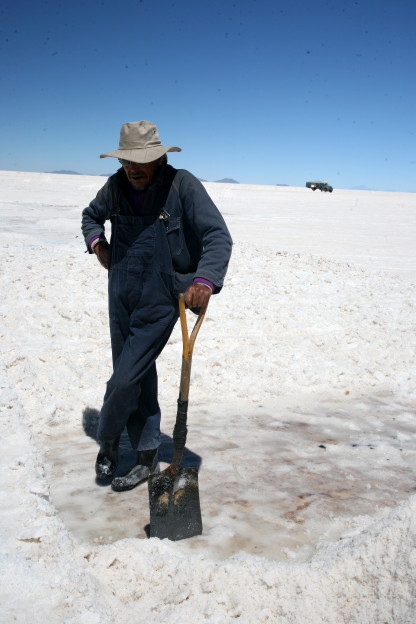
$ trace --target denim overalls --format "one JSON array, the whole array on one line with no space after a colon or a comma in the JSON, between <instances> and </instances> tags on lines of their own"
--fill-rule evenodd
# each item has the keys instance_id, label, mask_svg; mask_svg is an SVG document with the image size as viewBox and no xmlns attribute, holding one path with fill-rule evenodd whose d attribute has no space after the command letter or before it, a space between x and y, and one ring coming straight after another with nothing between
<instances>
[{"instance_id":1,"label":"denim overalls","mask_svg":"<svg viewBox=\"0 0 416 624\"><path fill-rule=\"evenodd\" d=\"M117 437L126 428L133 448L140 450L154 449L160 445L160 422L161 416L157 395L157 375L155 361L168 341L178 317L177 295L173 291L173 267L164 224L158 215L140 217L116 215L112 220L109 268L109 313L113 363L113 373L108 382L101 411L98 432L98 441L109 441Z\"/></svg>"}]
</instances>

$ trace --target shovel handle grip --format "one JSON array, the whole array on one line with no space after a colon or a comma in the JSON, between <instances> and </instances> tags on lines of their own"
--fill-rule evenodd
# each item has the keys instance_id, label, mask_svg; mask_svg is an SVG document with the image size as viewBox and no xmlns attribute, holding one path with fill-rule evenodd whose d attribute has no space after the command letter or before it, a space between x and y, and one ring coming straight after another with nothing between
<instances>
[{"instance_id":1,"label":"shovel handle grip","mask_svg":"<svg viewBox=\"0 0 416 624\"><path fill-rule=\"evenodd\" d=\"M183 343L183 358L187 360L192 358L192 355L194 344L200 328L204 319L208 304L200 308L197 320L189 337L186 315L186 305L184 293L179 293L179 309Z\"/></svg>"},{"instance_id":2,"label":"shovel handle grip","mask_svg":"<svg viewBox=\"0 0 416 624\"><path fill-rule=\"evenodd\" d=\"M173 433L173 438L175 450L175 456L172 465L179 466L182 460L183 449L185 447L187 435L187 416L192 358L193 350L196 338L205 316L207 305L201 307L195 324L190 335L189 335L186 316L186 310L185 297L182 292L179 296L179 309L183 343L182 366L176 421Z\"/></svg>"}]
</instances>

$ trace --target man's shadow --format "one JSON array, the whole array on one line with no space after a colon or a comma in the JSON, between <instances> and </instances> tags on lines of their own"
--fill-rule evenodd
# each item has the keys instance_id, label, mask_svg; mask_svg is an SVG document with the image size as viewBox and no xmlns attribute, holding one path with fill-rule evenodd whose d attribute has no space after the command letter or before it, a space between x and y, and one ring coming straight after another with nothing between
<instances>
[{"instance_id":1,"label":"man's shadow","mask_svg":"<svg viewBox=\"0 0 416 624\"><path fill-rule=\"evenodd\" d=\"M104 486L108 486L114 477L126 475L136 463L137 455L137 451L132 449L126 430L124 430L120 438L119 457L119 463L116 471L112 477L107 480L96 480L97 485ZM87 406L82 413L82 424L85 434L97 442L97 433L99 417L99 410ZM159 461L170 464L172 462L174 451L174 446L172 437L162 432L161 435L161 443L159 447ZM199 471L202 462L202 457L185 446L182 463L182 467L197 467Z\"/></svg>"}]
</instances>

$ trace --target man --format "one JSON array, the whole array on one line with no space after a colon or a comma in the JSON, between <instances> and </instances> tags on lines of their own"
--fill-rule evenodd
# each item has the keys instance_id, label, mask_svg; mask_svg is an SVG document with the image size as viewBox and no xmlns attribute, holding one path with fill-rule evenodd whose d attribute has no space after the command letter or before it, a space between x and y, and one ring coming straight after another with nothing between
<instances>
[{"instance_id":1,"label":"man","mask_svg":"<svg viewBox=\"0 0 416 624\"><path fill-rule=\"evenodd\" d=\"M82 229L89 253L94 253L109 275L109 316L113 363L113 373L108 382L99 419L98 436L100 447L95 466L97 478L106 480L114 475L117 467L120 435L126 426L132 447L137 449L137 463L127 475L112 479L112 489L119 491L131 489L159 470L158 447L160 443L160 412L157 394L157 375L155 362L168 340L178 317L178 294L184 291L187 307L197 308L206 304L212 294L221 291L231 253L232 241L224 220L200 182L187 170L177 170L167 164L167 152L182 151L178 147L162 145L156 125L148 120L122 124L118 149L99 156L117 158L122 166L107 182L82 214ZM105 236L105 223L111 220L111 239L109 244Z\"/></svg>"}]
</instances>

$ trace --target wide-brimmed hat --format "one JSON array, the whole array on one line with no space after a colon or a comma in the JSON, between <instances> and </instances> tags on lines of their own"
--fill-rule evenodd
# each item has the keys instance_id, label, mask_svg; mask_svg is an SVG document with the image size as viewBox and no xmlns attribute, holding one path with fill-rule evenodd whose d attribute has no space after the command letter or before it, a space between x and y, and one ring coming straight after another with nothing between
<instances>
[{"instance_id":1,"label":"wide-brimmed hat","mask_svg":"<svg viewBox=\"0 0 416 624\"><path fill-rule=\"evenodd\" d=\"M129 122L125 123L121 126L120 135L119 148L113 151L100 155L100 158L109 157L120 158L134 162L141 163L148 163L156 160L162 156L167 152L180 152L181 148L173 146L163 146L156 126L153 122L142 120L143 121Z\"/></svg>"}]
</instances>

